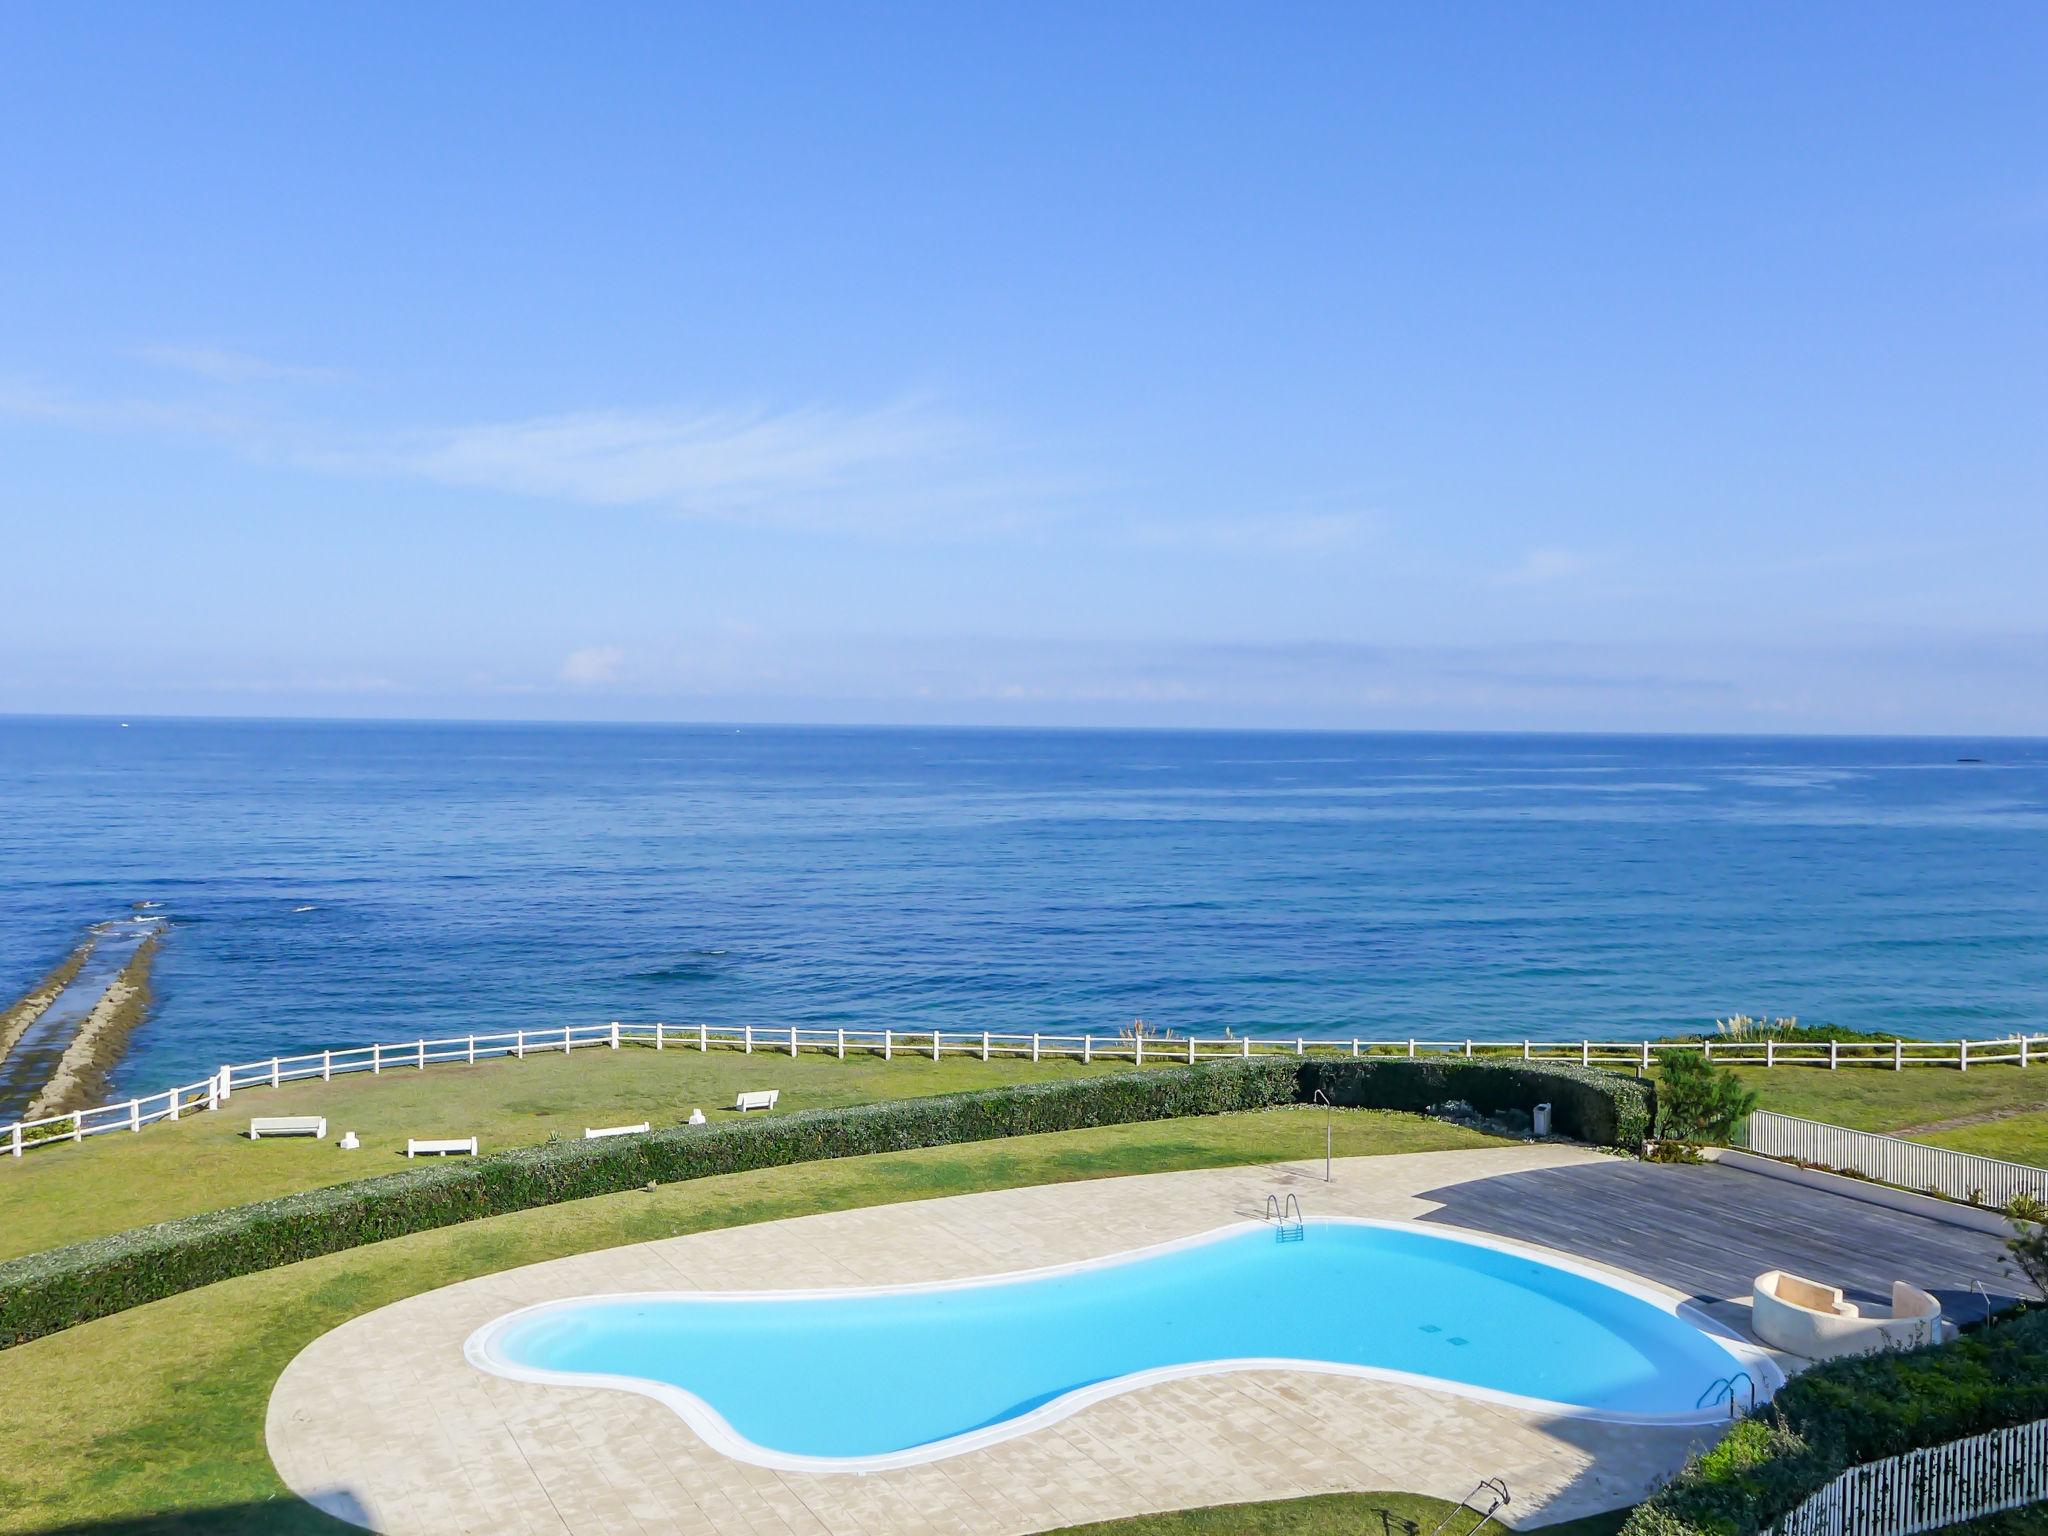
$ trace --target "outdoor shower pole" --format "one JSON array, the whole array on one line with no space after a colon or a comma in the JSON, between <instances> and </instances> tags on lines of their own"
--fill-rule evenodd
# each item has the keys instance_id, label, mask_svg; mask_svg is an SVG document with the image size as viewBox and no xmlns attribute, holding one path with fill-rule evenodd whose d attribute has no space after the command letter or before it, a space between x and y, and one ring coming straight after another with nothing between
<instances>
[{"instance_id":1,"label":"outdoor shower pole","mask_svg":"<svg viewBox=\"0 0 2048 1536\"><path fill-rule=\"evenodd\" d=\"M1325 1182L1332 1182L1333 1137L1333 1120L1334 1108L1333 1103L1328 1096L1320 1087L1313 1092L1312 1102L1321 1102L1326 1108L1326 1161Z\"/></svg>"}]
</instances>

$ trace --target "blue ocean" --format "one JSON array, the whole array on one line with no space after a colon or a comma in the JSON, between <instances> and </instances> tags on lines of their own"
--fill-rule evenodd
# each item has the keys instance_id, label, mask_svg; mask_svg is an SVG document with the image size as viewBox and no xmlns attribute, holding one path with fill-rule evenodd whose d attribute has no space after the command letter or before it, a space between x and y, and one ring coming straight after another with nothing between
<instances>
[{"instance_id":1,"label":"blue ocean","mask_svg":"<svg viewBox=\"0 0 2048 1536\"><path fill-rule=\"evenodd\" d=\"M116 1084L136 1091L284 1049L620 1018L763 1025L1110 1031L1139 1018L1174 1031L1626 1039L1705 1027L1734 1010L1933 1037L2048 1027L2048 741L583 726L0 719L0 987L10 999L61 959L87 927L153 900L171 921L157 968L155 1013L134 1038Z\"/></svg>"}]
</instances>

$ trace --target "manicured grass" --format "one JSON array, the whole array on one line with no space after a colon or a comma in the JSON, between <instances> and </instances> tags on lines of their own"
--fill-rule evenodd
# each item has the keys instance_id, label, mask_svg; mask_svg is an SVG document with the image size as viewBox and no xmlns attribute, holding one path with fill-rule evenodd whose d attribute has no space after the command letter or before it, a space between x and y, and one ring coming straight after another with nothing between
<instances>
[{"instance_id":1,"label":"manicured grass","mask_svg":"<svg viewBox=\"0 0 2048 1536\"><path fill-rule=\"evenodd\" d=\"M2017 1161L2041 1163L2048 1154L2048 1063L2023 1069L2009 1065L1974 1067L1968 1073L1940 1068L1910 1068L1898 1072L1860 1067L1831 1071L1813 1068L1737 1069L1741 1079L1760 1096L1762 1108L1862 1130L1907 1135L1915 1139ZM1916 1128L1973 1115L2000 1116L1975 1125L1924 1131Z\"/></svg>"},{"instance_id":2,"label":"manicured grass","mask_svg":"<svg viewBox=\"0 0 2048 1536\"><path fill-rule=\"evenodd\" d=\"M1490 1519L1475 1529L1475 1514L1445 1501L1410 1493L1376 1492L1321 1496L1166 1513L1066 1528L1061 1536L1423 1536L1443 1523L1446 1536L1506 1536L1508 1528ZM1613 1536L1627 1515L1627 1510L1524 1530L1540 1530L1547 1536Z\"/></svg>"},{"instance_id":3,"label":"manicured grass","mask_svg":"<svg viewBox=\"0 0 2048 1536\"><path fill-rule=\"evenodd\" d=\"M777 1112L832 1107L1130 1070L1130 1061L1000 1058L851 1056L844 1062L823 1053L786 1054L600 1047L561 1053L388 1071L239 1091L222 1111L31 1151L19 1160L0 1156L0 1259L198 1212L403 1169L406 1138L477 1135L485 1152L583 1135L585 1128L648 1122L659 1126L680 1124L699 1106L713 1120L734 1117L729 1107L741 1089L781 1089ZM246 1139L251 1116L325 1115L329 1138ZM360 1151L342 1152L333 1143L350 1128L363 1140Z\"/></svg>"},{"instance_id":4,"label":"manicured grass","mask_svg":"<svg viewBox=\"0 0 2048 1536\"><path fill-rule=\"evenodd\" d=\"M1321 1160L1323 1111L1284 1109L1248 1114L1159 1122L799 1165L557 1205L415 1235L205 1287L0 1353L0 1401L9 1405L7 1431L0 1438L0 1532L27 1533L113 1521L135 1536L202 1531L257 1536L353 1531L286 1495L264 1450L263 1417L271 1387L289 1360L311 1340L355 1315L440 1285L559 1255L795 1215L997 1188L1187 1168ZM1382 1111L1339 1111L1335 1117L1337 1153L1361 1155L1484 1146L1490 1139L1441 1122Z\"/></svg>"}]
</instances>

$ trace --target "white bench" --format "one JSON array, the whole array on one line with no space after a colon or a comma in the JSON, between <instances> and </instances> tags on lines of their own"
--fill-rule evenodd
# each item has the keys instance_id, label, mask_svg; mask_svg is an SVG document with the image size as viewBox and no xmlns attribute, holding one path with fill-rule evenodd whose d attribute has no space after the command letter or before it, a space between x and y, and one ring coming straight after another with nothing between
<instances>
[{"instance_id":1,"label":"white bench","mask_svg":"<svg viewBox=\"0 0 2048 1536\"><path fill-rule=\"evenodd\" d=\"M651 1128L650 1123L645 1122L637 1124L605 1128L585 1128L584 1139L591 1140L627 1135L648 1133Z\"/></svg>"},{"instance_id":2,"label":"white bench","mask_svg":"<svg viewBox=\"0 0 2048 1536\"><path fill-rule=\"evenodd\" d=\"M478 1139L473 1136L469 1138L437 1139L407 1139L406 1157L411 1158L419 1154L437 1154L441 1155L458 1154L476 1155L478 1151Z\"/></svg>"},{"instance_id":3,"label":"white bench","mask_svg":"<svg viewBox=\"0 0 2048 1536\"><path fill-rule=\"evenodd\" d=\"M252 1141L266 1136L309 1136L324 1139L327 1133L327 1122L324 1117L303 1116L299 1117L255 1117L249 1123L248 1135Z\"/></svg>"},{"instance_id":4,"label":"white bench","mask_svg":"<svg viewBox=\"0 0 2048 1536\"><path fill-rule=\"evenodd\" d=\"M742 1113L757 1109L770 1110L774 1108L779 1098L779 1090L762 1090L739 1093L734 1106L735 1110Z\"/></svg>"}]
</instances>

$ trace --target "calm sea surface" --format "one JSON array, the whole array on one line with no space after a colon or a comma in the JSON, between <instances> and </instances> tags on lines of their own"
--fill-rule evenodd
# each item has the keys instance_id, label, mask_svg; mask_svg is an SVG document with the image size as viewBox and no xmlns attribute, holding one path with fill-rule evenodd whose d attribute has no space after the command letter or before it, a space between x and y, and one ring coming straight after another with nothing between
<instances>
[{"instance_id":1,"label":"calm sea surface","mask_svg":"<svg viewBox=\"0 0 2048 1536\"><path fill-rule=\"evenodd\" d=\"M157 1005L118 1078L136 1090L282 1049L615 1018L1014 1030L1113 1029L1138 1016L1175 1030L1630 1038L1705 1025L1734 1009L1930 1036L2048 1027L2048 742L487 726L0 719L0 985L9 999L66 954L85 926L153 899L173 921L157 971Z\"/></svg>"}]
</instances>

